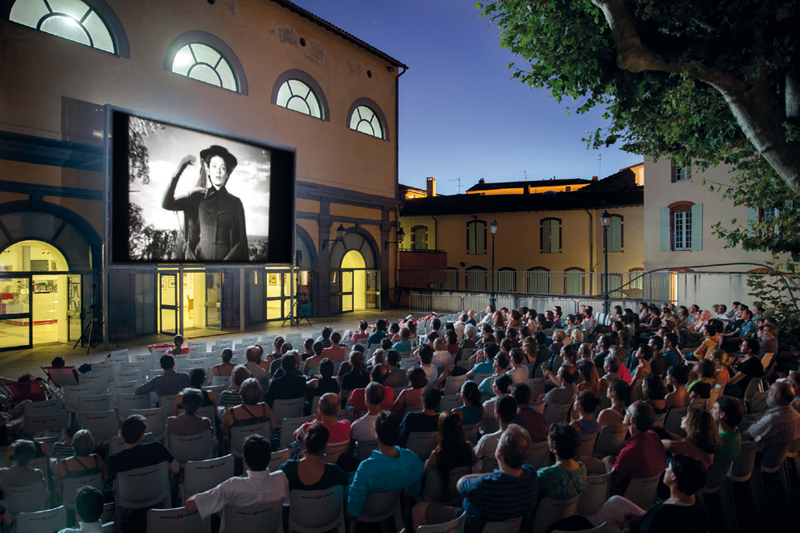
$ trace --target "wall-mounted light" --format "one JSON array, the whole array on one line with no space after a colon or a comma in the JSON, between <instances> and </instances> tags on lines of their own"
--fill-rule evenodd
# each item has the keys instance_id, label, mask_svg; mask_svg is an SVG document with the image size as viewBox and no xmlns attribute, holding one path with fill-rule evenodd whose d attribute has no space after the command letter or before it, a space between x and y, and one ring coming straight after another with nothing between
<instances>
[{"instance_id":1,"label":"wall-mounted light","mask_svg":"<svg viewBox=\"0 0 800 533\"><path fill-rule=\"evenodd\" d=\"M327 248L329 244L334 244L337 242L342 242L346 233L346 230L342 224L336 229L337 237L334 239L327 239L323 240L322 247L323 251Z\"/></svg>"},{"instance_id":2,"label":"wall-mounted light","mask_svg":"<svg viewBox=\"0 0 800 533\"><path fill-rule=\"evenodd\" d=\"M385 244L385 248L388 249L390 245L394 244L395 245L401 245L404 240L405 236L405 233L401 226L397 231L396 234L397 241L387 241Z\"/></svg>"}]
</instances>

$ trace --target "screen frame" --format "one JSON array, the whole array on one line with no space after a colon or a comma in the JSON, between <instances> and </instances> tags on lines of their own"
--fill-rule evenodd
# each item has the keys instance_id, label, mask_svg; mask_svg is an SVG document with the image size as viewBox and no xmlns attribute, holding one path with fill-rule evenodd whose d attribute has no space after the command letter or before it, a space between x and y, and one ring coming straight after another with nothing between
<instances>
[{"instance_id":1,"label":"screen frame","mask_svg":"<svg viewBox=\"0 0 800 533\"><path fill-rule=\"evenodd\" d=\"M211 265L217 267L252 267L257 266L290 267L294 264L296 231L296 208L297 190L296 165L297 149L248 137L229 133L169 119L108 104L105 108L106 118L104 141L104 193L105 203L104 224L104 257L107 267L119 267L190 266ZM175 127L217 137L221 143L233 141L250 145L255 148L269 150L271 155L270 172L269 228L268 237L267 261L239 261L139 260L130 258L127 210L130 204L129 194L128 123L129 116L161 123L169 127ZM121 211L121 216L114 218Z\"/></svg>"}]
</instances>

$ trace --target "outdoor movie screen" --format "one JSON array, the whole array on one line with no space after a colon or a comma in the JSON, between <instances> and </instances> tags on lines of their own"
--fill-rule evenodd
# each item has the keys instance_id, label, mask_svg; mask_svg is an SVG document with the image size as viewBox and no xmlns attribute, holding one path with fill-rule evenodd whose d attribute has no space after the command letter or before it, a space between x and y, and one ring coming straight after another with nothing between
<instances>
[{"instance_id":1,"label":"outdoor movie screen","mask_svg":"<svg viewBox=\"0 0 800 533\"><path fill-rule=\"evenodd\" d=\"M230 136L211 133L113 109L111 120L111 263L240 263L291 264L294 229L295 151Z\"/></svg>"}]
</instances>

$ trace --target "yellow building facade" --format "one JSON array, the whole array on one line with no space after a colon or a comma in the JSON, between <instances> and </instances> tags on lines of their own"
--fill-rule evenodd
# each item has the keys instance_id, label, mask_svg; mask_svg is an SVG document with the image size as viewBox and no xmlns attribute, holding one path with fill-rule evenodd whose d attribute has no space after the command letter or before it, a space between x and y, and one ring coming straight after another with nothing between
<instances>
[{"instance_id":1,"label":"yellow building facade","mask_svg":"<svg viewBox=\"0 0 800 533\"><path fill-rule=\"evenodd\" d=\"M7 69L0 83L0 232L1 349L54 341L75 342L94 318L108 321L108 331L117 338L157 333L239 331L298 313L291 296L299 293L304 313L320 316L379 307L394 299L397 252L385 244L396 240L397 212L398 81L407 66L286 0L241 0L236 3L94 0L55 3L38 0L7 0L0 3L0 59ZM295 266L181 264L124 267L108 264L104 148L107 104L172 123L285 148L295 153Z\"/></svg>"}]
</instances>

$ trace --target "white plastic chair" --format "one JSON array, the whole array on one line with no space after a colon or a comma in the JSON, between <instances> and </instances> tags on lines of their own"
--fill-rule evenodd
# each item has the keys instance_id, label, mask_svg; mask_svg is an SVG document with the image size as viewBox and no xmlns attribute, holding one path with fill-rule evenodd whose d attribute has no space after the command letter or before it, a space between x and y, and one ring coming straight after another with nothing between
<instances>
[{"instance_id":1,"label":"white plastic chair","mask_svg":"<svg viewBox=\"0 0 800 533\"><path fill-rule=\"evenodd\" d=\"M169 473L167 461L159 464L117 473L115 482L117 506L128 509L150 508L167 500L170 494Z\"/></svg>"},{"instance_id":2,"label":"white plastic chair","mask_svg":"<svg viewBox=\"0 0 800 533\"><path fill-rule=\"evenodd\" d=\"M451 521L439 524L419 526L416 531L416 533L463 533L466 521L466 512L463 512L459 517Z\"/></svg>"},{"instance_id":3,"label":"white plastic chair","mask_svg":"<svg viewBox=\"0 0 800 533\"><path fill-rule=\"evenodd\" d=\"M201 461L210 458L213 452L212 430L208 430L200 433L188 435L182 435L168 434L168 448L174 457L177 463L182 467L189 461Z\"/></svg>"},{"instance_id":4,"label":"white plastic chair","mask_svg":"<svg viewBox=\"0 0 800 533\"><path fill-rule=\"evenodd\" d=\"M11 486L7 486L3 487L4 493L3 503L11 515L17 515L24 512L33 512L41 510L46 504L44 480L28 485L15 487Z\"/></svg>"},{"instance_id":5,"label":"white plastic chair","mask_svg":"<svg viewBox=\"0 0 800 533\"><path fill-rule=\"evenodd\" d=\"M109 449L108 453L111 454L117 453L123 450L125 443L121 436L117 435L109 439ZM142 443L154 442L153 433L149 432L145 432Z\"/></svg>"},{"instance_id":6,"label":"white plastic chair","mask_svg":"<svg viewBox=\"0 0 800 533\"><path fill-rule=\"evenodd\" d=\"M35 415L46 415L59 414L65 412L65 403L63 398L55 398L49 400L26 403L24 405L24 413L26 416Z\"/></svg>"},{"instance_id":7,"label":"white plastic chair","mask_svg":"<svg viewBox=\"0 0 800 533\"><path fill-rule=\"evenodd\" d=\"M276 472L280 466L291 458L291 450L288 448L272 452L268 466L270 472Z\"/></svg>"},{"instance_id":8,"label":"white plastic chair","mask_svg":"<svg viewBox=\"0 0 800 533\"><path fill-rule=\"evenodd\" d=\"M294 434L296 430L306 423L315 420L315 416L304 416L306 417L286 418L283 420L281 433L280 444L281 449L288 448L294 440Z\"/></svg>"},{"instance_id":9,"label":"white plastic chair","mask_svg":"<svg viewBox=\"0 0 800 533\"><path fill-rule=\"evenodd\" d=\"M595 457L601 458L613 455L617 455L624 445L625 438L627 434L627 428L622 425L616 427L604 426L600 429L596 443Z\"/></svg>"},{"instance_id":10,"label":"white plastic chair","mask_svg":"<svg viewBox=\"0 0 800 533\"><path fill-rule=\"evenodd\" d=\"M138 370L134 371L126 370L118 370L114 376L114 382L134 382L137 387L142 384L144 376L144 372Z\"/></svg>"},{"instance_id":11,"label":"white plastic chair","mask_svg":"<svg viewBox=\"0 0 800 533\"><path fill-rule=\"evenodd\" d=\"M183 507L178 508L164 509L150 509L147 513L147 533L208 533L211 529L211 523L210 518L202 519L198 511L189 512Z\"/></svg>"},{"instance_id":12,"label":"white plastic chair","mask_svg":"<svg viewBox=\"0 0 800 533\"><path fill-rule=\"evenodd\" d=\"M118 434L119 430L118 420L116 411L112 410L93 412L84 412L78 413L78 423L81 428L89 430L98 442L104 442Z\"/></svg>"},{"instance_id":13,"label":"white plastic chair","mask_svg":"<svg viewBox=\"0 0 800 533\"><path fill-rule=\"evenodd\" d=\"M116 382L110 382L108 385L108 390L112 397L112 404L113 408L117 408L118 404L118 396L121 394L133 394L138 385L136 381L120 381Z\"/></svg>"},{"instance_id":14,"label":"white plastic chair","mask_svg":"<svg viewBox=\"0 0 800 533\"><path fill-rule=\"evenodd\" d=\"M236 457L243 457L243 448L244 442L249 435L258 434L269 440L271 436L269 421L247 426L235 426L231 427L231 434L230 438L231 448L231 453Z\"/></svg>"},{"instance_id":15,"label":"white plastic chair","mask_svg":"<svg viewBox=\"0 0 800 533\"><path fill-rule=\"evenodd\" d=\"M211 375L211 386L221 386L225 387L229 386L231 380L231 376L225 376Z\"/></svg>"},{"instance_id":16,"label":"white plastic chair","mask_svg":"<svg viewBox=\"0 0 800 533\"><path fill-rule=\"evenodd\" d=\"M349 445L349 441L346 441L342 443L332 444L326 445L323 457L323 461L327 463L331 463L335 464L338 460L341 455L346 451Z\"/></svg>"},{"instance_id":17,"label":"white plastic chair","mask_svg":"<svg viewBox=\"0 0 800 533\"><path fill-rule=\"evenodd\" d=\"M141 395L122 393L117 395L117 409L119 420L124 421L131 413L134 410L148 409L150 406L150 398L149 394Z\"/></svg>"},{"instance_id":18,"label":"white plastic chair","mask_svg":"<svg viewBox=\"0 0 800 533\"><path fill-rule=\"evenodd\" d=\"M223 511L223 520L225 527L225 531L237 532L238 531L250 531L262 533L283 533L283 504L284 500L281 499L276 501L258 504L246 507L226 506Z\"/></svg>"},{"instance_id":19,"label":"white plastic chair","mask_svg":"<svg viewBox=\"0 0 800 533\"><path fill-rule=\"evenodd\" d=\"M106 411L113 409L112 398L111 394L106 393L100 394L80 396L78 399L79 413Z\"/></svg>"},{"instance_id":20,"label":"white plastic chair","mask_svg":"<svg viewBox=\"0 0 800 533\"><path fill-rule=\"evenodd\" d=\"M524 463L531 465L536 469L548 466L549 462L549 456L550 452L549 448L548 441L541 441L537 442L533 442L530 454Z\"/></svg>"},{"instance_id":21,"label":"white plastic chair","mask_svg":"<svg viewBox=\"0 0 800 533\"><path fill-rule=\"evenodd\" d=\"M197 351L203 352L207 351L207 341L191 341L187 343L187 347L190 348L190 352ZM196 348L196 350L191 349Z\"/></svg>"},{"instance_id":22,"label":"white plastic chair","mask_svg":"<svg viewBox=\"0 0 800 533\"><path fill-rule=\"evenodd\" d=\"M246 336L248 337L243 337L241 343L247 346L249 346L254 344L259 341L258 340L258 336Z\"/></svg>"},{"instance_id":23,"label":"white plastic chair","mask_svg":"<svg viewBox=\"0 0 800 533\"><path fill-rule=\"evenodd\" d=\"M55 531L59 531L66 528L66 510L63 505L55 508L33 512L24 512L17 515L15 519L16 527L16 533L41 533Z\"/></svg>"},{"instance_id":24,"label":"white plastic chair","mask_svg":"<svg viewBox=\"0 0 800 533\"><path fill-rule=\"evenodd\" d=\"M291 399L276 399L273 401L272 410L278 427L281 427L281 422L283 419L296 418L303 416L304 397L299 398Z\"/></svg>"},{"instance_id":25,"label":"white plastic chair","mask_svg":"<svg viewBox=\"0 0 800 533\"><path fill-rule=\"evenodd\" d=\"M343 495L343 486L338 485L324 490L305 491L301 490L290 490L289 520L289 531L303 533L323 533L335 528L340 533L345 533Z\"/></svg>"},{"instance_id":26,"label":"white plastic chair","mask_svg":"<svg viewBox=\"0 0 800 533\"><path fill-rule=\"evenodd\" d=\"M448 485L446 494L444 489L438 468L434 467L427 470L425 476L425 482L422 491L422 498L426 501L438 502L446 505L457 506L461 504L462 498L457 489L457 484L460 478L471 473L471 469L469 466L453 468L449 474Z\"/></svg>"},{"instance_id":27,"label":"white plastic chair","mask_svg":"<svg viewBox=\"0 0 800 533\"><path fill-rule=\"evenodd\" d=\"M40 435L46 432L59 433L65 430L68 426L68 418L66 413L43 415L28 415L23 417L23 428L25 433L30 437Z\"/></svg>"},{"instance_id":28,"label":"white plastic chair","mask_svg":"<svg viewBox=\"0 0 800 533\"><path fill-rule=\"evenodd\" d=\"M665 430L675 434L681 435L685 434L681 428L681 420L687 413L689 409L689 406L678 408L672 408L669 412L663 426Z\"/></svg>"},{"instance_id":29,"label":"white plastic chair","mask_svg":"<svg viewBox=\"0 0 800 533\"><path fill-rule=\"evenodd\" d=\"M438 432L413 432L409 433L406 443L406 448L414 452L420 459L424 461L428 459L438 443Z\"/></svg>"},{"instance_id":30,"label":"white plastic chair","mask_svg":"<svg viewBox=\"0 0 800 533\"><path fill-rule=\"evenodd\" d=\"M597 439L599 435L599 432L595 432L593 433L585 434L581 434L579 438L580 442L578 452L578 458L589 458L593 457L596 443Z\"/></svg>"},{"instance_id":31,"label":"white plastic chair","mask_svg":"<svg viewBox=\"0 0 800 533\"><path fill-rule=\"evenodd\" d=\"M445 381L444 393L445 397L447 396L454 395L458 396L460 392L461 388L463 384L466 380L466 374L461 376L448 376Z\"/></svg>"},{"instance_id":32,"label":"white plastic chair","mask_svg":"<svg viewBox=\"0 0 800 533\"><path fill-rule=\"evenodd\" d=\"M92 395L96 393L94 385L78 385L74 386L66 386L61 389L64 395L66 412L77 412L80 410L79 405L79 397L87 395Z\"/></svg>"},{"instance_id":33,"label":"white plastic chair","mask_svg":"<svg viewBox=\"0 0 800 533\"><path fill-rule=\"evenodd\" d=\"M137 414L143 416L146 420L147 431L153 433L154 440L163 441L166 437L166 412L165 408L161 407L160 408L146 409L131 409L130 414L132 415Z\"/></svg>"},{"instance_id":34,"label":"white plastic chair","mask_svg":"<svg viewBox=\"0 0 800 533\"><path fill-rule=\"evenodd\" d=\"M559 500L548 498L542 498L539 503L536 513L533 529L534 533L546 532L550 525L557 521L576 514L580 497L579 495L569 499Z\"/></svg>"},{"instance_id":35,"label":"white plastic chair","mask_svg":"<svg viewBox=\"0 0 800 533\"><path fill-rule=\"evenodd\" d=\"M612 474L611 470L604 474L587 476L587 482L586 487L581 495L578 509L578 513L584 516L590 516L596 514L609 497L610 489L610 481Z\"/></svg>"},{"instance_id":36,"label":"white plastic chair","mask_svg":"<svg viewBox=\"0 0 800 533\"><path fill-rule=\"evenodd\" d=\"M470 425L464 425L463 428L465 439L473 445L476 445L479 439L479 429L482 422L478 422Z\"/></svg>"},{"instance_id":37,"label":"white plastic chair","mask_svg":"<svg viewBox=\"0 0 800 533\"><path fill-rule=\"evenodd\" d=\"M210 489L218 485L224 481L234 476L235 461L233 455L229 454L222 457L210 459L202 461L190 461L185 464L184 469L184 488L183 492L184 496L183 501L194 495Z\"/></svg>"},{"instance_id":38,"label":"white plastic chair","mask_svg":"<svg viewBox=\"0 0 800 533\"><path fill-rule=\"evenodd\" d=\"M356 459L360 462L370 457L374 450L378 449L378 441L376 438L375 440L365 441L358 441L356 444Z\"/></svg>"},{"instance_id":39,"label":"white plastic chair","mask_svg":"<svg viewBox=\"0 0 800 533\"><path fill-rule=\"evenodd\" d=\"M625 492L624 497L643 509L649 509L655 503L657 492L658 483L662 473L645 478L634 478L629 481L628 486Z\"/></svg>"},{"instance_id":40,"label":"white plastic chair","mask_svg":"<svg viewBox=\"0 0 800 533\"><path fill-rule=\"evenodd\" d=\"M439 408L440 412L456 409L462 405L462 399L460 395L444 395L441 399Z\"/></svg>"},{"instance_id":41,"label":"white plastic chair","mask_svg":"<svg viewBox=\"0 0 800 533\"><path fill-rule=\"evenodd\" d=\"M545 420L548 428L553 424L566 422L568 417L570 408L572 407L572 403L566 403L564 404L552 402L547 404L544 411Z\"/></svg>"},{"instance_id":42,"label":"white plastic chair","mask_svg":"<svg viewBox=\"0 0 800 533\"><path fill-rule=\"evenodd\" d=\"M370 492L367 497L362 509L362 513L357 517L353 517L350 522L350 532L355 533L357 523L361 522L374 524L382 522L390 518L394 518L395 526L395 531L399 531L402 527L402 520L400 502L401 491L390 491L388 492Z\"/></svg>"},{"instance_id":43,"label":"white plastic chair","mask_svg":"<svg viewBox=\"0 0 800 533\"><path fill-rule=\"evenodd\" d=\"M66 507L70 509L75 509L75 498L78 490L85 486L91 486L102 492L104 484L102 477L102 473L99 472L91 475L73 478L65 477L62 480L62 486L63 502Z\"/></svg>"}]
</instances>

